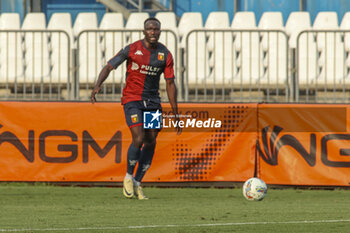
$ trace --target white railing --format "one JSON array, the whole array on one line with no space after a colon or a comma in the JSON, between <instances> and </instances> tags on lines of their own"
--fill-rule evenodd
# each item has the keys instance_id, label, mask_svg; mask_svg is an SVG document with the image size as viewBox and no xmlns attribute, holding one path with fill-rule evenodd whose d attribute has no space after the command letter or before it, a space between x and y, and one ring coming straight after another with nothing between
<instances>
[{"instance_id":1,"label":"white railing","mask_svg":"<svg viewBox=\"0 0 350 233\"><path fill-rule=\"evenodd\" d=\"M298 33L296 49L291 49L288 44L289 39L285 32L280 30L210 30L202 29L189 31L182 39L181 48L177 33L171 30L163 30L159 41L167 46L174 56L177 85L179 92L179 100L185 102L265 102L350 103L350 31L342 30L306 30ZM122 48L136 40L143 38L142 30L83 30L72 42L66 31L48 30L0 30L0 100L71 100L88 101L92 89L103 66ZM104 84L98 98L105 101L120 101L121 94L125 81L126 68L124 64L116 70L112 72ZM161 79L160 92L162 99L167 102L165 82Z\"/></svg>"}]
</instances>

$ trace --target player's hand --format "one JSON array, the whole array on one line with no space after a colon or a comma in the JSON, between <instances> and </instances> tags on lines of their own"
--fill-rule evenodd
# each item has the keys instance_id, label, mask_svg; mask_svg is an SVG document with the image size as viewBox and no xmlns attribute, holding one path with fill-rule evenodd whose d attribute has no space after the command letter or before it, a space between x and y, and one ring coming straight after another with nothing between
<instances>
[{"instance_id":1,"label":"player's hand","mask_svg":"<svg viewBox=\"0 0 350 233\"><path fill-rule=\"evenodd\" d=\"M180 135L182 133L182 129L179 125L178 123L176 129L177 135ZM179 116L178 118L177 116L175 119L176 122L179 122L180 120Z\"/></svg>"},{"instance_id":2,"label":"player's hand","mask_svg":"<svg viewBox=\"0 0 350 233\"><path fill-rule=\"evenodd\" d=\"M100 87L95 87L91 93L91 102L94 103L96 102L96 98L95 95L100 92Z\"/></svg>"}]
</instances>

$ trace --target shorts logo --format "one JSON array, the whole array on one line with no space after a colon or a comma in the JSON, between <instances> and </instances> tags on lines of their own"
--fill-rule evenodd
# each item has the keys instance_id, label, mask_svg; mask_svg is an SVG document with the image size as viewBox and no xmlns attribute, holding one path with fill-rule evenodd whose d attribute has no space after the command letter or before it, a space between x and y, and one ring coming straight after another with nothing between
<instances>
[{"instance_id":1,"label":"shorts logo","mask_svg":"<svg viewBox=\"0 0 350 233\"><path fill-rule=\"evenodd\" d=\"M131 119L132 123L138 123L139 122L138 115L137 114L133 114L132 116L131 114Z\"/></svg>"},{"instance_id":2,"label":"shorts logo","mask_svg":"<svg viewBox=\"0 0 350 233\"><path fill-rule=\"evenodd\" d=\"M160 111L158 110L156 111L145 111L143 117L143 128L146 129L160 129L161 127L161 115L162 115Z\"/></svg>"},{"instance_id":3,"label":"shorts logo","mask_svg":"<svg viewBox=\"0 0 350 233\"><path fill-rule=\"evenodd\" d=\"M158 60L163 61L164 61L164 53L159 52L158 55Z\"/></svg>"}]
</instances>

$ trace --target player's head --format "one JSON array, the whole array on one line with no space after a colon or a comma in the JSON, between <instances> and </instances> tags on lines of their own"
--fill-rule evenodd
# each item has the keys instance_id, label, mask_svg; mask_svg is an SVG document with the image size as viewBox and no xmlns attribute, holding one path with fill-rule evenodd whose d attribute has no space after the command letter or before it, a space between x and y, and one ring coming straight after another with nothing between
<instances>
[{"instance_id":1,"label":"player's head","mask_svg":"<svg viewBox=\"0 0 350 233\"><path fill-rule=\"evenodd\" d=\"M145 37L146 42L150 44L151 46L155 46L158 42L158 41L160 34L160 30L161 24L159 20L153 17L149 17L151 18L147 18L144 22L144 28L143 32Z\"/></svg>"},{"instance_id":2,"label":"player's head","mask_svg":"<svg viewBox=\"0 0 350 233\"><path fill-rule=\"evenodd\" d=\"M146 24L151 21L154 21L158 23L159 25L159 30L161 25L161 24L159 20L157 18L153 17L151 17L147 18L144 22L144 29L146 29Z\"/></svg>"}]
</instances>

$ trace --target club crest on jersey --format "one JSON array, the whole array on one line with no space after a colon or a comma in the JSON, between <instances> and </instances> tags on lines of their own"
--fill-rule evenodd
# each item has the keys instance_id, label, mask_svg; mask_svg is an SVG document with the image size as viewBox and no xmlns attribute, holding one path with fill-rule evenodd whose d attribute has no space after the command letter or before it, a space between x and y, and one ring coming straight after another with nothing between
<instances>
[{"instance_id":1,"label":"club crest on jersey","mask_svg":"<svg viewBox=\"0 0 350 233\"><path fill-rule=\"evenodd\" d=\"M164 53L159 52L158 55L158 60L160 61L164 61Z\"/></svg>"},{"instance_id":2,"label":"club crest on jersey","mask_svg":"<svg viewBox=\"0 0 350 233\"><path fill-rule=\"evenodd\" d=\"M132 116L131 114L131 119L132 123L136 123L140 120L138 120L138 115L137 114L133 114Z\"/></svg>"}]
</instances>

